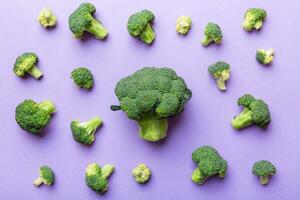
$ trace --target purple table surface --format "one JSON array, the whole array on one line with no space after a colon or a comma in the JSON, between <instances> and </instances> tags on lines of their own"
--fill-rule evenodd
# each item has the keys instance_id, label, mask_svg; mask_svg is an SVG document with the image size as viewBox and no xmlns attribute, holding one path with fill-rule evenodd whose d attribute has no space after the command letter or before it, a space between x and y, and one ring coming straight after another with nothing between
<instances>
[{"instance_id":1,"label":"purple table surface","mask_svg":"<svg viewBox=\"0 0 300 200\"><path fill-rule=\"evenodd\" d=\"M110 200L190 199L255 200L266 199L278 200L285 199L299 199L300 142L299 127L299 78L300 48L299 31L300 3L294 0L279 1L240 0L232 1L215 0L211 1L187 0L142 1L138 0L108 1L92 1L98 9L96 15L110 31L108 41L99 41L87 36L83 41L74 39L68 28L68 16L82 2L78 0L68 1L57 1L13 0L1 2L0 18L1 22L0 39L1 46L0 63L0 88L1 92L0 109L1 130L0 149L0 199L4 200L93 199L105 198ZM175 69L180 76L184 77L189 87L193 92L193 97L186 107L185 112L170 121L169 135L165 141L158 143L150 143L139 139L137 126L135 122L128 119L123 112L110 112L110 105L118 103L114 93L115 84L121 78L139 69L144 66L166 66ZM57 111L43 137L36 137L21 130L15 122L14 115L15 106L27 97L39 101L50 99L56 103ZM267 130L260 130L255 126L239 132L234 130L230 124L231 119L240 111L236 103L237 98L245 93L250 93L265 100L269 105L273 121ZM192 150L202 145L213 145L228 162L229 166L227 176L223 181L213 177L203 186L195 185L189 177L196 166L191 159ZM156 17L154 28L157 35L155 43L149 47L128 35L126 28L127 20L130 14L145 8L153 11ZM85 184L84 176L86 165L93 162L102 164L110 163L116 165L116 170L109 180L110 189L105 195L100 196L89 189ZM70 121L74 119L86 120L96 115L102 116L105 125L97 132L94 145L86 147L75 142L72 138L70 130ZM16 57L26 51L33 51L39 55L40 61L38 65L44 73L44 78L39 81L30 78L22 79L15 76L12 69ZM209 65L220 60L230 63L232 68L232 77L228 84L228 91L224 93L217 90L215 82L206 71ZM241 28L244 12L251 7L261 7L267 9L268 15L261 32L247 33ZM95 75L95 88L89 92L77 88L70 78L70 72L77 66L88 66ZM276 166L278 171L267 186L261 186L258 178L251 174L252 163L261 159L271 160ZM224 39L222 45L205 48L200 45L204 27L209 20L218 23L222 28ZM45 163L55 170L56 180L54 187L34 187L32 182L38 175L38 168ZM153 175L148 185L137 185L131 175L131 168L144 161L152 169ZM38 24L37 19L38 12L45 7L50 7L58 17L58 25L55 29L47 31ZM274 63L267 67L258 64L255 58L255 51L259 48L274 48L276 53ZM182 15L190 15L193 21L193 27L186 37L179 36L175 31L175 20Z\"/></svg>"}]
</instances>

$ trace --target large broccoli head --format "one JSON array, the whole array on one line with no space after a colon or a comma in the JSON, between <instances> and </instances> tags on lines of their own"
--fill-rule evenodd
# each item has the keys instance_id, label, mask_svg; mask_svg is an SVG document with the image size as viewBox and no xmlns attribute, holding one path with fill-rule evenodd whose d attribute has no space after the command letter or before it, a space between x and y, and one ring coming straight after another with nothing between
<instances>
[{"instance_id":1,"label":"large broccoli head","mask_svg":"<svg viewBox=\"0 0 300 200\"><path fill-rule=\"evenodd\" d=\"M35 101L28 99L26 100L25 100L16 107L15 114L15 118L20 127L24 130L34 135L38 135L49 123L51 119L51 114L55 112L55 108L54 104L50 101L44 101L40 103L36 103Z\"/></svg>"},{"instance_id":2,"label":"large broccoli head","mask_svg":"<svg viewBox=\"0 0 300 200\"><path fill-rule=\"evenodd\" d=\"M218 88L222 91L226 90L226 86L225 82L230 78L230 65L224 62L220 61L216 63L210 66L209 66L208 70L211 75L217 80L217 84Z\"/></svg>"},{"instance_id":3,"label":"large broccoli head","mask_svg":"<svg viewBox=\"0 0 300 200\"><path fill-rule=\"evenodd\" d=\"M88 32L92 34L98 39L105 39L108 33L107 29L98 21L93 17L93 15L96 11L96 9L94 5L90 3L83 3L70 15L69 20L69 27L72 32L76 38L80 38L83 36L84 32Z\"/></svg>"},{"instance_id":4,"label":"large broccoli head","mask_svg":"<svg viewBox=\"0 0 300 200\"><path fill-rule=\"evenodd\" d=\"M263 22L265 19L267 15L267 13L264 9L258 8L251 8L247 10L244 16L244 20L242 24L243 28L247 31L258 30L263 26Z\"/></svg>"},{"instance_id":5,"label":"large broccoli head","mask_svg":"<svg viewBox=\"0 0 300 200\"><path fill-rule=\"evenodd\" d=\"M134 37L137 37L142 41L147 44L151 44L155 38L155 33L152 28L151 25L155 18L154 14L151 11L147 10L143 10L140 12L135 13L129 17L127 24L127 29L130 35Z\"/></svg>"},{"instance_id":6,"label":"large broccoli head","mask_svg":"<svg viewBox=\"0 0 300 200\"><path fill-rule=\"evenodd\" d=\"M202 184L210 177L214 176L218 176L220 178L224 178L227 170L227 161L222 158L217 151L213 147L207 146L203 146L198 148L192 153L192 159L196 164L197 162L198 166L194 171L192 175L192 179L195 183Z\"/></svg>"},{"instance_id":7,"label":"large broccoli head","mask_svg":"<svg viewBox=\"0 0 300 200\"><path fill-rule=\"evenodd\" d=\"M34 53L24 53L18 57L15 62L13 70L16 75L20 77L22 77L26 75L27 73L34 77L36 79L37 79L41 78L43 74L36 66L36 65L38 61L38 56Z\"/></svg>"},{"instance_id":8,"label":"large broccoli head","mask_svg":"<svg viewBox=\"0 0 300 200\"><path fill-rule=\"evenodd\" d=\"M186 103L191 97L191 92L187 87L184 80L180 77L178 77L174 70L167 68L146 67L140 70L139 70L133 74L122 79L118 82L115 89L115 93L120 103L120 107L111 107L115 110L121 109L126 113L129 118L137 121L140 127L140 137L149 141L157 141L166 137L168 125L167 119L176 115L182 112Z\"/></svg>"},{"instance_id":9,"label":"large broccoli head","mask_svg":"<svg viewBox=\"0 0 300 200\"><path fill-rule=\"evenodd\" d=\"M254 164L252 169L252 173L257 176L260 177L260 181L262 185L264 185L268 184L269 180L269 177L274 175L276 172L276 168L271 162L264 160L262 160L255 163Z\"/></svg>"},{"instance_id":10,"label":"large broccoli head","mask_svg":"<svg viewBox=\"0 0 300 200\"><path fill-rule=\"evenodd\" d=\"M256 57L257 61L264 65L266 65L270 64L273 60L275 51L273 50L275 49L270 49L266 50L262 49L258 49L256 52Z\"/></svg>"},{"instance_id":11,"label":"large broccoli head","mask_svg":"<svg viewBox=\"0 0 300 200\"><path fill-rule=\"evenodd\" d=\"M204 37L202 41L202 45L204 46L208 46L210 43L214 42L216 44L220 44L222 41L223 35L221 29L219 25L211 22L210 22L206 25L204 33Z\"/></svg>"},{"instance_id":12,"label":"large broccoli head","mask_svg":"<svg viewBox=\"0 0 300 200\"><path fill-rule=\"evenodd\" d=\"M48 185L52 185L54 182L54 173L50 167L46 166L42 166L41 168L40 166L39 172L39 176L38 178L34 180L34 185L38 187L42 184Z\"/></svg>"},{"instance_id":13,"label":"large broccoli head","mask_svg":"<svg viewBox=\"0 0 300 200\"><path fill-rule=\"evenodd\" d=\"M73 79L75 84L80 87L86 89L90 89L92 88L94 84L94 80L93 75L89 69L85 67L81 67L74 69L71 73L71 78Z\"/></svg>"},{"instance_id":14,"label":"large broccoli head","mask_svg":"<svg viewBox=\"0 0 300 200\"><path fill-rule=\"evenodd\" d=\"M238 102L237 102L239 106L243 106L244 108L240 115L234 117L232 121L232 126L237 129L241 129L249 126L253 124L254 124L261 128L265 128L270 124L271 120L271 116L269 111L268 106L264 101L259 99L255 99L252 95L246 94L244 95L238 99Z\"/></svg>"}]
</instances>

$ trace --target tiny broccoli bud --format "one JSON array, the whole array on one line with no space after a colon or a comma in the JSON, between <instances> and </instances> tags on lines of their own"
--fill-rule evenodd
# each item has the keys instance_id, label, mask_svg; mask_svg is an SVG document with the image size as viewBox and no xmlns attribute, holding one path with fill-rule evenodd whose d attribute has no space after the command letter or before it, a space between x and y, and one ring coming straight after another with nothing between
<instances>
[{"instance_id":1,"label":"tiny broccoli bud","mask_svg":"<svg viewBox=\"0 0 300 200\"><path fill-rule=\"evenodd\" d=\"M269 176L270 177L274 175L275 175L276 171L276 167L270 162L265 160L262 160L255 163L254 164L252 169L252 173L260 178L260 181L262 185L264 185L268 184L269 180Z\"/></svg>"},{"instance_id":2,"label":"tiny broccoli bud","mask_svg":"<svg viewBox=\"0 0 300 200\"><path fill-rule=\"evenodd\" d=\"M265 50L263 49L258 49L256 52L256 57L257 61L264 65L269 65L273 60L275 51L274 50L274 49Z\"/></svg>"},{"instance_id":3,"label":"tiny broccoli bud","mask_svg":"<svg viewBox=\"0 0 300 200\"><path fill-rule=\"evenodd\" d=\"M190 17L188 16L182 16L178 18L176 22L176 30L179 34L184 35L186 35L189 31L191 27L192 23L192 21Z\"/></svg>"},{"instance_id":4,"label":"tiny broccoli bud","mask_svg":"<svg viewBox=\"0 0 300 200\"><path fill-rule=\"evenodd\" d=\"M38 187L42 184L48 185L52 185L54 182L54 173L50 167L46 166L42 166L41 168L40 166L39 172L39 176L38 178L34 180L34 185Z\"/></svg>"},{"instance_id":5,"label":"tiny broccoli bud","mask_svg":"<svg viewBox=\"0 0 300 200\"><path fill-rule=\"evenodd\" d=\"M86 89L90 89L92 88L94 84L94 80L93 75L89 69L85 67L81 67L74 69L71 73L71 78L73 79L75 84L80 87Z\"/></svg>"},{"instance_id":6,"label":"tiny broccoli bud","mask_svg":"<svg viewBox=\"0 0 300 200\"><path fill-rule=\"evenodd\" d=\"M258 30L262 28L263 24L264 21L267 15L267 13L264 9L258 8L251 8L246 11L244 16L244 20L242 24L243 28L247 31Z\"/></svg>"},{"instance_id":7,"label":"tiny broccoli bud","mask_svg":"<svg viewBox=\"0 0 300 200\"><path fill-rule=\"evenodd\" d=\"M46 28L55 26L56 24L56 16L54 16L53 12L49 9L48 8L44 8L40 13L38 17L38 20L41 25Z\"/></svg>"},{"instance_id":8,"label":"tiny broccoli bud","mask_svg":"<svg viewBox=\"0 0 300 200\"><path fill-rule=\"evenodd\" d=\"M149 181L149 180L151 176L151 172L149 168L144 164L140 164L132 170L132 175L135 179L136 182L142 184L143 184Z\"/></svg>"},{"instance_id":9,"label":"tiny broccoli bud","mask_svg":"<svg viewBox=\"0 0 300 200\"><path fill-rule=\"evenodd\" d=\"M226 90L226 86L225 82L230 78L230 65L224 62L220 61L216 63L210 66L209 66L208 70L211 75L217 80L217 85L219 90L224 91Z\"/></svg>"},{"instance_id":10,"label":"tiny broccoli bud","mask_svg":"<svg viewBox=\"0 0 300 200\"><path fill-rule=\"evenodd\" d=\"M202 45L206 47L207 46L211 43L220 44L222 42L223 36L221 29L219 25L211 22L210 22L206 25L204 33L204 37L202 41Z\"/></svg>"},{"instance_id":11,"label":"tiny broccoli bud","mask_svg":"<svg viewBox=\"0 0 300 200\"><path fill-rule=\"evenodd\" d=\"M34 53L24 53L18 57L15 62L13 70L16 75L20 77L24 77L27 73L28 74L32 76L36 79L42 78L43 74L36 66L36 65L38 61L38 56Z\"/></svg>"}]
</instances>

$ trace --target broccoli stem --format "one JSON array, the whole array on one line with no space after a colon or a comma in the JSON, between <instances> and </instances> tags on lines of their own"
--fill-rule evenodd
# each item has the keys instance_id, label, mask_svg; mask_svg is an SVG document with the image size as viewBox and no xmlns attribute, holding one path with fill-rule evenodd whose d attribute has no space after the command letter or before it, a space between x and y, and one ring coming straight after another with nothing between
<instances>
[{"instance_id":1,"label":"broccoli stem","mask_svg":"<svg viewBox=\"0 0 300 200\"><path fill-rule=\"evenodd\" d=\"M35 186L39 187L43 182L43 179L40 177L38 177L38 178L33 181L35 182L33 182Z\"/></svg>"},{"instance_id":2,"label":"broccoli stem","mask_svg":"<svg viewBox=\"0 0 300 200\"><path fill-rule=\"evenodd\" d=\"M258 21L254 24L256 25L254 26L256 30L260 29L262 27L263 23L262 21Z\"/></svg>"},{"instance_id":3,"label":"broccoli stem","mask_svg":"<svg viewBox=\"0 0 300 200\"><path fill-rule=\"evenodd\" d=\"M152 28L150 24L148 24L146 28L139 37L141 40L147 44L151 44L155 37L155 33Z\"/></svg>"},{"instance_id":4,"label":"broccoli stem","mask_svg":"<svg viewBox=\"0 0 300 200\"><path fill-rule=\"evenodd\" d=\"M101 174L102 178L106 179L112 174L114 170L114 166L110 164L108 164L104 165L101 169Z\"/></svg>"},{"instance_id":5,"label":"broccoli stem","mask_svg":"<svg viewBox=\"0 0 300 200\"><path fill-rule=\"evenodd\" d=\"M153 142L158 141L166 137L167 135L168 123L167 119L158 119L157 116L153 115L154 116L149 116L145 117L138 121L139 127L140 125L139 136L142 138L148 141L149 141Z\"/></svg>"},{"instance_id":6,"label":"broccoli stem","mask_svg":"<svg viewBox=\"0 0 300 200\"><path fill-rule=\"evenodd\" d=\"M268 180L269 182L268 177L269 176L260 176L260 182L263 186L264 185L268 184Z\"/></svg>"},{"instance_id":7,"label":"broccoli stem","mask_svg":"<svg viewBox=\"0 0 300 200\"><path fill-rule=\"evenodd\" d=\"M27 73L34 77L36 79L38 79L42 77L43 75L42 71L41 70L40 71L38 67L34 66L27 72Z\"/></svg>"},{"instance_id":8,"label":"broccoli stem","mask_svg":"<svg viewBox=\"0 0 300 200\"><path fill-rule=\"evenodd\" d=\"M217 79L217 83L218 89L220 89L222 91L226 90L225 80L224 80L222 76L221 77Z\"/></svg>"},{"instance_id":9,"label":"broccoli stem","mask_svg":"<svg viewBox=\"0 0 300 200\"><path fill-rule=\"evenodd\" d=\"M192 174L192 181L198 184L203 184L206 180L207 179L205 176L204 178L201 172L198 167L197 167Z\"/></svg>"},{"instance_id":10,"label":"broccoli stem","mask_svg":"<svg viewBox=\"0 0 300 200\"><path fill-rule=\"evenodd\" d=\"M95 117L90 120L85 122L80 123L80 126L84 127L88 133L93 134L102 123L102 119L98 117Z\"/></svg>"},{"instance_id":11,"label":"broccoli stem","mask_svg":"<svg viewBox=\"0 0 300 200\"><path fill-rule=\"evenodd\" d=\"M41 109L46 111L47 113L51 114L55 112L55 106L51 101L47 100L45 101L44 101L39 104L39 108L41 108Z\"/></svg>"},{"instance_id":12,"label":"broccoli stem","mask_svg":"<svg viewBox=\"0 0 300 200\"><path fill-rule=\"evenodd\" d=\"M86 31L92 34L98 39L103 39L107 36L108 32L106 28L98 21L96 19L92 19L91 24L87 29Z\"/></svg>"},{"instance_id":13,"label":"broccoli stem","mask_svg":"<svg viewBox=\"0 0 300 200\"><path fill-rule=\"evenodd\" d=\"M212 39L206 36L204 36L204 38L201 43L203 44L201 45L208 46L212 41Z\"/></svg>"},{"instance_id":14,"label":"broccoli stem","mask_svg":"<svg viewBox=\"0 0 300 200\"><path fill-rule=\"evenodd\" d=\"M246 108L244 108L244 110L239 114L241 115L236 116L232 121L232 126L236 129L241 129L251 125L252 123L252 111L250 109Z\"/></svg>"}]
</instances>

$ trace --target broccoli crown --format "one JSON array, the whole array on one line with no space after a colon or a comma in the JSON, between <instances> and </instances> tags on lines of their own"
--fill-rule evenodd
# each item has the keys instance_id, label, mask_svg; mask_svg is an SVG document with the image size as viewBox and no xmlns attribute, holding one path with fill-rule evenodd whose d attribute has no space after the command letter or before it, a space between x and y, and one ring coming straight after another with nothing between
<instances>
[{"instance_id":1,"label":"broccoli crown","mask_svg":"<svg viewBox=\"0 0 300 200\"><path fill-rule=\"evenodd\" d=\"M192 24L192 21L190 17L188 16L182 16L178 18L176 22L176 30L179 34L184 35L186 35L190 29Z\"/></svg>"},{"instance_id":2,"label":"broccoli crown","mask_svg":"<svg viewBox=\"0 0 300 200\"><path fill-rule=\"evenodd\" d=\"M24 53L17 58L15 62L13 70L16 75L20 77L23 77L27 73L31 75L35 78L37 79L41 77L42 76L42 72L36 67L36 65L38 61L38 57L35 53L31 53L31 52L29 53Z\"/></svg>"},{"instance_id":3,"label":"broccoli crown","mask_svg":"<svg viewBox=\"0 0 300 200\"><path fill-rule=\"evenodd\" d=\"M139 183L143 184L147 182L149 181L147 180L149 180L151 176L151 172L149 168L144 164L139 164L137 167L132 170L132 174L135 179L136 182Z\"/></svg>"},{"instance_id":4,"label":"broccoli crown","mask_svg":"<svg viewBox=\"0 0 300 200\"><path fill-rule=\"evenodd\" d=\"M203 38L202 43L204 46L208 46L211 42L217 43L215 44L220 44L222 41L223 35L221 29L218 24L217 24L210 22L206 25L204 33L204 40Z\"/></svg>"},{"instance_id":5,"label":"broccoli crown","mask_svg":"<svg viewBox=\"0 0 300 200\"><path fill-rule=\"evenodd\" d=\"M80 122L76 120L75 120L71 122L71 127L72 133L74 140L80 143L88 145L92 144L95 139L95 137L94 135L98 127L102 124L102 120L98 117L95 117L90 120L85 122Z\"/></svg>"},{"instance_id":6,"label":"broccoli crown","mask_svg":"<svg viewBox=\"0 0 300 200\"><path fill-rule=\"evenodd\" d=\"M271 162L264 160L260 160L262 161L255 162L252 169L252 173L257 176L270 176L275 174L276 172L276 168Z\"/></svg>"},{"instance_id":7,"label":"broccoli crown","mask_svg":"<svg viewBox=\"0 0 300 200\"><path fill-rule=\"evenodd\" d=\"M16 107L15 114L15 118L17 122L22 129L35 135L38 135L49 123L51 119L51 114L55 111L55 107L51 101L44 101L41 103L37 103L32 100L28 99L26 100L25 100Z\"/></svg>"},{"instance_id":8,"label":"broccoli crown","mask_svg":"<svg viewBox=\"0 0 300 200\"><path fill-rule=\"evenodd\" d=\"M42 166L41 168L40 166L39 173L39 177L34 181L34 185L39 186L42 184L48 185L52 185L54 182L54 173L50 167L46 166Z\"/></svg>"},{"instance_id":9,"label":"broccoli crown","mask_svg":"<svg viewBox=\"0 0 300 200\"><path fill-rule=\"evenodd\" d=\"M270 64L273 60L274 56L274 49L265 50L263 49L258 49L256 53L256 57L257 61L261 63L262 64L266 65Z\"/></svg>"},{"instance_id":10,"label":"broccoli crown","mask_svg":"<svg viewBox=\"0 0 300 200\"><path fill-rule=\"evenodd\" d=\"M220 61L216 63L210 66L209 66L208 70L211 75L216 79L217 79L217 84L219 89L223 91L226 90L226 86L225 82L230 78L230 65L224 62Z\"/></svg>"},{"instance_id":11,"label":"broccoli crown","mask_svg":"<svg viewBox=\"0 0 300 200\"><path fill-rule=\"evenodd\" d=\"M99 21L96 20L93 16L93 15L96 11L96 9L94 5L90 3L83 3L70 15L69 20L69 27L74 36L78 38L82 37L85 31L90 33L94 35L97 39L103 39L107 36L108 32Z\"/></svg>"},{"instance_id":12,"label":"broccoli crown","mask_svg":"<svg viewBox=\"0 0 300 200\"><path fill-rule=\"evenodd\" d=\"M251 103L255 101L256 100L253 96L249 94L244 94L246 95L241 96L238 100L237 102L239 106L249 107Z\"/></svg>"},{"instance_id":13,"label":"broccoli crown","mask_svg":"<svg viewBox=\"0 0 300 200\"><path fill-rule=\"evenodd\" d=\"M217 150L210 146L204 146L197 148L192 154L192 158L193 162L198 163L196 164L200 163L201 160L209 159L210 157L214 157L218 156L218 154Z\"/></svg>"},{"instance_id":14,"label":"broccoli crown","mask_svg":"<svg viewBox=\"0 0 300 200\"><path fill-rule=\"evenodd\" d=\"M267 15L267 13L264 9L258 8L251 8L247 10L244 16L243 28L247 31L251 31L255 29L258 30L262 27L264 21Z\"/></svg>"},{"instance_id":15,"label":"broccoli crown","mask_svg":"<svg viewBox=\"0 0 300 200\"><path fill-rule=\"evenodd\" d=\"M57 19L56 17L50 9L46 8L44 9L40 12L40 13L38 17L38 20L41 25L46 28L49 27L55 26L56 24L56 19Z\"/></svg>"},{"instance_id":16,"label":"broccoli crown","mask_svg":"<svg viewBox=\"0 0 300 200\"><path fill-rule=\"evenodd\" d=\"M92 88L94 84L94 80L93 75L90 70L85 67L81 67L74 69L71 73L71 77L74 81L77 86L87 89L91 89Z\"/></svg>"}]
</instances>

